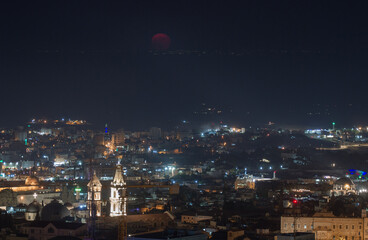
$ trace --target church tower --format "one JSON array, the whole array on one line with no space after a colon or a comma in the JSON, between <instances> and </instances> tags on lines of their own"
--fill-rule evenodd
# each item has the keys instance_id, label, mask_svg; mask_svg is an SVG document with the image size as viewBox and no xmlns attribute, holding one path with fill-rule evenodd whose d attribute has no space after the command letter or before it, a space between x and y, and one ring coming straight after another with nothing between
<instances>
[{"instance_id":1,"label":"church tower","mask_svg":"<svg viewBox=\"0 0 368 240\"><path fill-rule=\"evenodd\" d=\"M94 173L90 181L87 185L88 187L88 191L87 206L89 210L89 217L96 216L98 217L101 216L101 208L102 204L101 195L101 191L102 185L96 174L95 170ZM93 209L95 206L95 215L93 215Z\"/></svg>"},{"instance_id":2,"label":"church tower","mask_svg":"<svg viewBox=\"0 0 368 240\"><path fill-rule=\"evenodd\" d=\"M111 204L110 211L110 216L126 216L126 182L124 181L123 174L123 170L122 166L119 162L116 168L115 175L113 180L111 183L111 187L110 206Z\"/></svg>"}]
</instances>

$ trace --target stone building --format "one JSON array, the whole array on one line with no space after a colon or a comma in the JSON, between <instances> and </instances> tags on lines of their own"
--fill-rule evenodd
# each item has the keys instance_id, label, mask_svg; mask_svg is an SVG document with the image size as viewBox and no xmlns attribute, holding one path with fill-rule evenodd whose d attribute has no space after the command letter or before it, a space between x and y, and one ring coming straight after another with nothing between
<instances>
[{"instance_id":1,"label":"stone building","mask_svg":"<svg viewBox=\"0 0 368 240\"><path fill-rule=\"evenodd\" d=\"M97 218L98 217L101 216L102 204L101 193L102 185L100 181L96 175L96 173L95 171L89 183L87 184L88 188L87 208L89 209L89 216L92 216L92 211L93 209L92 204L94 204L95 209Z\"/></svg>"},{"instance_id":2,"label":"stone building","mask_svg":"<svg viewBox=\"0 0 368 240\"><path fill-rule=\"evenodd\" d=\"M283 216L281 218L281 233L307 232L311 232L315 233L315 240L337 240L341 239L348 240L368 240L368 224L368 220L366 210L363 210L362 217L358 218L335 217L332 213L317 213L312 217Z\"/></svg>"},{"instance_id":3,"label":"stone building","mask_svg":"<svg viewBox=\"0 0 368 240\"><path fill-rule=\"evenodd\" d=\"M351 179L345 177L339 179L333 184L333 188L331 191L331 195L335 196L339 196L353 194L357 194L357 192L356 187L354 183Z\"/></svg>"}]
</instances>

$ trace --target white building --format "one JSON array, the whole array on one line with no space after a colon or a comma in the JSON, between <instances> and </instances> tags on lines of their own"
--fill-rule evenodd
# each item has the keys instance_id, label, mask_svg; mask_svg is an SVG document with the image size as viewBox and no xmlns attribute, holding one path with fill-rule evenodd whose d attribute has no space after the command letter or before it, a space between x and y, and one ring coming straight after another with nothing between
<instances>
[{"instance_id":1,"label":"white building","mask_svg":"<svg viewBox=\"0 0 368 240\"><path fill-rule=\"evenodd\" d=\"M93 203L95 207L96 215L94 215L98 217L101 216L101 207L102 203L101 198L101 191L102 185L96 174L95 170L94 173L89 183L87 184L88 188L88 192L87 207L89 210L89 216L92 216L92 209L93 211L92 203Z\"/></svg>"},{"instance_id":2,"label":"white building","mask_svg":"<svg viewBox=\"0 0 368 240\"><path fill-rule=\"evenodd\" d=\"M121 164L119 163L116 167L115 175L113 180L111 183L110 210L110 216L119 216L123 215L126 216L126 183L123 177L123 168Z\"/></svg>"}]
</instances>

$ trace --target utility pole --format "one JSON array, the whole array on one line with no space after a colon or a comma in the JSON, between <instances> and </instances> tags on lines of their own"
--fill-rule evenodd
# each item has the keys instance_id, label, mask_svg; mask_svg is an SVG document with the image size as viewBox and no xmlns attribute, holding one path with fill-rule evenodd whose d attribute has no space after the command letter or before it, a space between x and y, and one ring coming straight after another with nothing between
<instances>
[{"instance_id":1,"label":"utility pole","mask_svg":"<svg viewBox=\"0 0 368 240\"><path fill-rule=\"evenodd\" d=\"M119 196L121 199L121 207L122 213L121 217L119 221L118 232L118 239L121 240L126 240L127 238L127 219L126 204L127 200L126 187L125 188L119 191Z\"/></svg>"},{"instance_id":2,"label":"utility pole","mask_svg":"<svg viewBox=\"0 0 368 240\"><path fill-rule=\"evenodd\" d=\"M95 229L96 221L96 213L95 194L95 190L93 185L92 183L91 189L87 189L90 190L91 190L91 198L89 214L88 223L89 237L91 240L95 240L96 238L96 233ZM88 149L91 151L88 151L89 163L89 179L92 180L93 176L92 164L93 164L94 151L92 149Z\"/></svg>"}]
</instances>

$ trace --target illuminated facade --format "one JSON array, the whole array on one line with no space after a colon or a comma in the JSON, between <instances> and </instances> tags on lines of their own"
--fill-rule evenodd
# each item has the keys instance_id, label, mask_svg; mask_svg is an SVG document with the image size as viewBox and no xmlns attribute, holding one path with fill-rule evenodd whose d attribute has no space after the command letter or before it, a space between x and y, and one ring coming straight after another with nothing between
<instances>
[{"instance_id":1,"label":"illuminated facade","mask_svg":"<svg viewBox=\"0 0 368 240\"><path fill-rule=\"evenodd\" d=\"M255 189L255 180L252 178L247 177L241 178L238 177L235 182L234 184L235 190L242 189L242 188L249 189Z\"/></svg>"},{"instance_id":2,"label":"illuminated facade","mask_svg":"<svg viewBox=\"0 0 368 240\"><path fill-rule=\"evenodd\" d=\"M281 233L307 232L311 232L315 233L315 240L337 240L341 239L352 240L368 240L368 234L365 233L368 228L368 218L364 209L361 218L354 218L336 217L331 214L325 213L318 213L311 217L281 217Z\"/></svg>"},{"instance_id":3,"label":"illuminated facade","mask_svg":"<svg viewBox=\"0 0 368 240\"><path fill-rule=\"evenodd\" d=\"M333 188L331 191L331 195L338 196L353 194L357 194L356 186L355 185L351 179L347 178L340 178L333 184Z\"/></svg>"},{"instance_id":4,"label":"illuminated facade","mask_svg":"<svg viewBox=\"0 0 368 240\"><path fill-rule=\"evenodd\" d=\"M110 210L110 216L122 216L122 215L126 216L126 183L123 176L123 168L121 164L119 163L116 167L115 175L113 180L111 183Z\"/></svg>"},{"instance_id":5,"label":"illuminated facade","mask_svg":"<svg viewBox=\"0 0 368 240\"><path fill-rule=\"evenodd\" d=\"M94 172L94 174L89 183L87 184L88 188L88 195L87 206L89 210L89 216L92 216L93 206L94 203L96 214L97 217L101 216L101 208L102 204L101 197L101 191L102 185L100 181L96 175L96 172Z\"/></svg>"},{"instance_id":6,"label":"illuminated facade","mask_svg":"<svg viewBox=\"0 0 368 240\"><path fill-rule=\"evenodd\" d=\"M14 191L15 192L23 192L30 191L41 190L42 188L40 185L38 178L34 176L28 176L25 181L24 183L17 181L11 182L6 182L7 186L4 186L4 187L0 185L0 191L4 190L5 189L10 189Z\"/></svg>"},{"instance_id":7,"label":"illuminated facade","mask_svg":"<svg viewBox=\"0 0 368 240\"><path fill-rule=\"evenodd\" d=\"M119 132L112 134L112 143L115 147L118 146L123 146L125 142L125 135L123 131L119 131Z\"/></svg>"}]
</instances>

